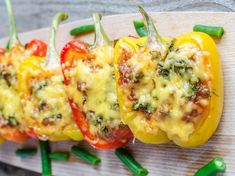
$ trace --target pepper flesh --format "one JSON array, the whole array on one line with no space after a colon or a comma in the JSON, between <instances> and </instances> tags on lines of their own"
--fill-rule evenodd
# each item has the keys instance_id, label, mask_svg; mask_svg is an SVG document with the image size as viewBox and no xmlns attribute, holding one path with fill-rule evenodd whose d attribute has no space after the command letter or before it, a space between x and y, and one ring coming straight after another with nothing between
<instances>
[{"instance_id":1,"label":"pepper flesh","mask_svg":"<svg viewBox=\"0 0 235 176\"><path fill-rule=\"evenodd\" d=\"M27 49L22 46L19 40L16 32L16 28L10 0L6 0L7 9L9 14L10 24L10 32L9 47L5 53L3 57L1 57L0 62L0 71L1 75L0 80L0 105L1 109L0 114L1 121L0 126L0 134L6 139L12 141L21 143L26 141L28 139L27 135L23 132L21 128L22 116L22 108L20 102L19 95L17 89L17 73L19 64L27 57L34 54L34 52L38 50L39 46L36 44L34 51L31 48ZM47 45L41 41L44 45Z\"/></svg>"},{"instance_id":2,"label":"pepper flesh","mask_svg":"<svg viewBox=\"0 0 235 176\"><path fill-rule=\"evenodd\" d=\"M148 38L143 38L137 39L128 37L126 38L120 39L115 47L115 67L117 90L121 113L122 120L130 127L135 137L145 143L164 143L169 139L178 145L184 147L195 147L204 144L214 133L219 123L221 116L223 104L223 83L221 67L219 55L215 43L208 35L199 32L192 32L178 36L173 41L173 46L167 46L162 37L157 32L152 22L146 13L141 10L147 20L148 25L148 29L150 33ZM147 117L149 113L142 113L147 109L143 105L139 106L141 111L133 110L133 106L129 106L130 99L125 88L124 84L128 83L129 76L133 74L133 71L128 72L128 64L133 63L139 66L145 64L145 55L149 57L150 55L153 57L152 61L148 63L148 69L150 69L151 63L155 58L159 62L166 62L170 59L169 56L175 51L186 46L190 46L202 53L203 65L209 72L211 76L210 83L206 84L213 92L208 99L209 103L201 107L201 114L197 115L197 119L190 123L192 129L189 133L187 128L189 123L182 119L175 121L168 117L172 109L169 110L168 113L162 114L161 109L154 110L150 117ZM172 71L165 70L168 72L162 72L160 76L165 76ZM137 62L129 61L129 59L137 57ZM156 70L156 77L160 79L159 72L160 71ZM158 85L153 78L154 82L149 81L149 84ZM193 119L193 115L188 115L188 119ZM173 85L180 84L176 80ZM201 99L200 94L195 97L199 97L198 102ZM179 134L183 132L187 132L187 134ZM179 79L179 74L175 77ZM167 108L172 106L167 106L163 104ZM150 52L155 52L155 56L154 54ZM173 130L178 129L177 132ZM156 91L159 92L160 88ZM167 82L168 77L165 82Z\"/></svg>"},{"instance_id":3,"label":"pepper flesh","mask_svg":"<svg viewBox=\"0 0 235 176\"><path fill-rule=\"evenodd\" d=\"M70 42L63 48L61 56L61 64L65 79L65 83L74 117L76 122L87 141L94 147L100 149L108 149L117 148L125 145L132 136L132 135L128 127L119 122L120 121L117 109L107 113L107 111L111 111L107 104L112 99L116 99L116 95L114 90L108 90L115 85L109 70L107 74L101 74L106 72L105 68L112 69L113 62L112 59L113 48L109 41L100 24L100 19L99 14L94 14L94 17L96 29L96 38L95 45L89 48L87 43L76 40ZM102 116L107 116L115 114L116 121L118 121L112 128L110 122L103 128L108 130L108 134L107 136L103 134L101 129L92 132L94 128L96 129L100 126L102 126L102 120L107 118L99 117L97 116L95 120L100 119L96 125L92 125L93 121L89 121L90 116L88 116L89 111L95 116L97 110L104 110ZM99 94L111 95L112 98L105 101L100 97L98 95L92 99L91 95L95 95L95 91ZM84 76L90 77L89 78L90 83L84 82ZM89 102L97 102L98 104L89 107ZM85 101L81 102L80 93L83 97L87 97ZM83 68L76 68L76 65L80 65L84 64ZM78 72L73 76L69 76L76 71ZM94 71L98 73L92 77ZM86 85L94 85L89 87L85 88ZM98 106L101 105L100 108L93 106ZM85 110L87 107L90 111ZM82 72L78 74L79 70ZM85 66L87 68L83 70ZM75 92L74 94L70 92ZM86 71L86 69L90 71Z\"/></svg>"},{"instance_id":4,"label":"pepper flesh","mask_svg":"<svg viewBox=\"0 0 235 176\"><path fill-rule=\"evenodd\" d=\"M73 120L72 115L68 101L65 91L63 83L63 77L59 63L57 53L55 49L55 31L57 28L59 22L64 20L68 17L66 13L60 13L55 16L53 21L51 34L50 39L50 44L48 53L46 57L29 57L20 65L18 77L19 81L18 87L21 97L24 113L24 122L23 126L25 131L29 136L43 140L59 141L72 139L75 140L82 140L83 138L79 130Z\"/></svg>"}]
</instances>

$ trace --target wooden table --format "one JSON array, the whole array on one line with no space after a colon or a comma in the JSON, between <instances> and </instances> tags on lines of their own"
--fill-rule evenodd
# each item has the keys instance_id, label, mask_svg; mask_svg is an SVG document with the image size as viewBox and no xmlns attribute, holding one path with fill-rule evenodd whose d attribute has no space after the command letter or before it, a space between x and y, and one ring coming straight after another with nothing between
<instances>
[{"instance_id":1,"label":"wooden table","mask_svg":"<svg viewBox=\"0 0 235 176\"><path fill-rule=\"evenodd\" d=\"M163 176L177 176L180 174L184 173L188 176L207 160L215 155L226 155L226 157L231 157L229 173L225 174L227 176L232 176L235 172L235 165L231 165L234 161L235 155L234 148L227 144L235 145L234 134L235 130L231 128L233 126L226 120L222 127L220 127L219 131L208 144L195 150L183 149L178 148L171 144L160 146L148 146L137 142L135 150L131 150L138 160L146 166L150 161L154 161L151 166L151 175L154 175L155 169L159 173L163 173L167 171L166 175L160 175ZM116 2L111 0L95 1L88 1L82 0L78 2L74 2L74 0L54 0L49 3L44 0L16 0L14 1L15 6L17 25L20 32L35 29L46 26L49 26L52 17L57 11L65 10L69 12L70 16L70 21L90 17L92 11L99 11L105 14L112 14L137 12L135 4L128 5L125 0L120 0ZM148 11L174 11L189 10L230 11L235 11L235 2L231 0L225 1L208 1L203 3L192 0L190 1L183 0L178 2L162 1L158 0L151 3L146 0L141 1ZM121 163L117 164L118 160L114 158L113 153L111 152L98 151L97 153L100 155L110 159L104 161L102 165L113 166L115 163L115 171L111 172L113 168L105 168L105 170L95 168L89 171L90 174L107 175L127 174L128 173L123 167ZM10 149L8 157L4 158L5 162L17 165L28 169L32 169L36 171L40 171L40 166L36 169L32 167L38 166L39 156L35 158L26 160L16 159L10 154L19 146L9 143L1 147L3 149ZM86 170L86 164L74 158L71 159L75 161L72 165L77 169L79 174ZM0 29L0 38L8 34L8 21L2 19ZM233 67L232 55L227 55L230 59L226 61L225 68L226 72L234 71ZM232 105L235 100L231 98L227 102L227 107L231 112L226 112L227 117L232 117L233 112ZM153 156L154 160L149 160L150 154L142 158L140 153L151 150L155 147L156 151ZM54 166L62 168L56 171L57 175L65 173L65 163L55 163ZM4 5L3 1L0 1L0 15L4 15L3 19L8 19L4 11ZM196 158L188 163L180 162L190 158L187 153L192 153ZM59 147L59 149L68 148L70 145L66 143L62 143ZM227 74L226 81L228 81L232 79L231 75L235 76L235 74ZM235 97L232 87L232 85L227 93L231 93ZM169 165L164 165L164 168L158 168L158 166L168 162ZM6 154L1 149L0 155L5 156ZM173 166L175 168L183 168L180 170L172 170ZM224 141L220 134L227 136ZM109 3L108 7L104 5L104 2ZM229 43L226 43L226 48L230 47ZM224 129L228 127L230 127L229 132ZM223 50L225 47L221 45L220 50ZM161 158L166 158L163 160L158 160L159 156ZM201 157L201 160L196 160L197 157ZM95 153L89 146L88 149ZM228 137L230 133L232 133L232 137ZM227 94L227 98L232 95ZM187 163L188 168L184 167ZM26 171L25 175L29 175ZM3 175L0 170L0 175ZM68 173L75 173L71 171ZM235 85L232 81L231 84ZM83 175L87 176L84 172ZM129 31L132 33L135 31ZM14 175L19 175L18 173Z\"/></svg>"}]
</instances>

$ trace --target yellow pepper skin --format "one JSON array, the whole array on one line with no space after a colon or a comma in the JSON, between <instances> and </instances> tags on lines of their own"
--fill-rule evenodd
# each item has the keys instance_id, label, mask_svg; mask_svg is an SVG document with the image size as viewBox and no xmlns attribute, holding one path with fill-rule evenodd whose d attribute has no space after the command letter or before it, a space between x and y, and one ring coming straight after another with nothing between
<instances>
[{"instance_id":1,"label":"yellow pepper skin","mask_svg":"<svg viewBox=\"0 0 235 176\"><path fill-rule=\"evenodd\" d=\"M174 48L187 44L192 44L198 47L199 49L209 53L209 57L208 55L207 58L211 66L212 82L212 90L215 92L211 95L210 102L208 113L201 119L203 119L200 123L196 125L195 131L190 135L188 141L183 141L177 137L171 138L175 143L180 146L189 148L196 147L203 144L208 141L208 140L213 134L218 126L222 115L224 95L223 80L222 68L219 53L215 43L213 39L208 35L204 33L200 32L188 32L190 33L183 34L177 37L174 43Z\"/></svg>"},{"instance_id":2,"label":"yellow pepper skin","mask_svg":"<svg viewBox=\"0 0 235 176\"><path fill-rule=\"evenodd\" d=\"M72 114L68 100L63 82L64 81L62 71L59 62L59 57L55 47L55 41L56 31L59 25L59 23L67 19L68 17L67 13L58 13L54 18L50 35L50 42L48 50L46 57L30 57L26 59L20 64L18 74L18 89L20 96L23 109L23 123L22 125L24 130L29 136L43 140L57 141L66 140L82 140L83 137L80 131L77 127L73 119Z\"/></svg>"},{"instance_id":3,"label":"yellow pepper skin","mask_svg":"<svg viewBox=\"0 0 235 176\"><path fill-rule=\"evenodd\" d=\"M6 49L0 48L0 61L3 60L4 60L4 56L5 50ZM0 144L6 143L5 142L5 141L3 137L1 135L0 138Z\"/></svg>"},{"instance_id":4,"label":"yellow pepper skin","mask_svg":"<svg viewBox=\"0 0 235 176\"><path fill-rule=\"evenodd\" d=\"M135 123L135 118L139 114L131 109L126 109L124 105L124 103L128 101L128 99L119 84L120 75L118 69L118 63L120 60L120 56L122 48L123 49L127 50L132 54L136 53L140 50L140 46L141 46L145 45L147 41L147 37L137 38L130 37L126 37L119 40L115 46L114 53L115 74L118 100L119 102L121 116L123 123L128 125L132 132L135 138L145 143L154 144L162 144L168 142L169 140L165 132L164 132L156 126L156 122L152 121L152 124L146 124L146 126L142 123ZM144 118L144 114L143 116L139 118Z\"/></svg>"},{"instance_id":5,"label":"yellow pepper skin","mask_svg":"<svg viewBox=\"0 0 235 176\"><path fill-rule=\"evenodd\" d=\"M145 143L157 144L161 144L170 140L181 147L188 148L196 147L206 143L216 130L220 121L223 107L223 82L222 71L219 54L215 43L211 37L206 34L199 32L190 32L179 36L172 40L168 38L164 38L159 35L151 19L143 9L139 7L142 14L147 22L149 36L141 38L126 37L119 40L116 45L114 50L115 64L115 72L117 88L117 92L121 117L124 123L128 125L137 139Z\"/></svg>"}]
</instances>

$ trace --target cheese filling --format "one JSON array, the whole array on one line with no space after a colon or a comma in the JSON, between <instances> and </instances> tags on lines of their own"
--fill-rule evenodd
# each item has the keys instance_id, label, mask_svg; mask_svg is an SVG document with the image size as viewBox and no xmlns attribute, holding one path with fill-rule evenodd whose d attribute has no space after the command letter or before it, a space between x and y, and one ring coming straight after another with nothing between
<instances>
[{"instance_id":1,"label":"cheese filling","mask_svg":"<svg viewBox=\"0 0 235 176\"><path fill-rule=\"evenodd\" d=\"M19 94L17 90L17 69L20 63L29 53L26 52L21 48L17 46L13 48L12 48L10 52L6 53L3 57L0 58L0 126L2 127L6 126L13 127L19 127L20 124L22 119L22 107L21 107Z\"/></svg>"},{"instance_id":2,"label":"cheese filling","mask_svg":"<svg viewBox=\"0 0 235 176\"><path fill-rule=\"evenodd\" d=\"M51 75L47 77L43 76L38 76L34 77L32 76L28 84L31 92L29 96L25 96L25 97L22 101L24 109L24 114L27 121L26 124L28 128L33 128L37 132L42 135L47 135L46 136L50 137L54 135L62 135L63 131L66 127L70 125L74 126L74 123L71 110L69 105L67 96L64 88L62 72L58 72L61 74L54 74L52 77ZM39 74L41 73L36 73Z\"/></svg>"},{"instance_id":3,"label":"cheese filling","mask_svg":"<svg viewBox=\"0 0 235 176\"><path fill-rule=\"evenodd\" d=\"M92 50L88 55L84 56L84 58L80 58L75 61L72 68L65 73L66 77L68 77L71 83L67 87L69 98L73 100L76 105L81 109L84 114L89 125L89 129L92 134L97 135L104 138L108 138L110 136L113 129L118 129L120 124L122 125L120 118L119 110L119 106L117 101L114 72L113 63L113 48L108 46L103 46Z\"/></svg>"},{"instance_id":4,"label":"cheese filling","mask_svg":"<svg viewBox=\"0 0 235 176\"><path fill-rule=\"evenodd\" d=\"M139 51L133 55L129 55L127 50L123 49L122 60L127 60L119 65L119 70L120 76L119 83L124 95L126 95L126 102L124 103L125 109L131 109L130 113L133 111L138 112L142 118L137 123L144 128L152 130L154 133L154 126L156 126L167 133L170 139L177 135L183 140L187 140L189 135L194 131L196 122L202 118L206 112L205 108L209 107L211 90L211 76L209 68L210 67L205 56L207 54L195 47L195 46L187 44L170 51L164 60L159 59L154 51L150 51L145 47L141 47ZM149 124L145 122L149 120Z\"/></svg>"}]
</instances>

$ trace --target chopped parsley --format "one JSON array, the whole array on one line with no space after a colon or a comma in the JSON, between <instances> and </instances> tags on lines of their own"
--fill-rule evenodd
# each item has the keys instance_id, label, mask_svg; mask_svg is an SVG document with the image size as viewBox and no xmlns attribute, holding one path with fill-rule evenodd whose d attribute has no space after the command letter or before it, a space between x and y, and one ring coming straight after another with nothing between
<instances>
[{"instance_id":1,"label":"chopped parsley","mask_svg":"<svg viewBox=\"0 0 235 176\"><path fill-rule=\"evenodd\" d=\"M61 113L57 113L59 114L54 114L49 116L47 119L62 119L62 117L63 117Z\"/></svg>"},{"instance_id":2,"label":"chopped parsley","mask_svg":"<svg viewBox=\"0 0 235 176\"><path fill-rule=\"evenodd\" d=\"M113 105L112 103L111 109L115 110L116 112L119 108L119 104L118 103L114 103Z\"/></svg>"},{"instance_id":3,"label":"chopped parsley","mask_svg":"<svg viewBox=\"0 0 235 176\"><path fill-rule=\"evenodd\" d=\"M11 75L8 73L4 74L2 76L9 88L11 85Z\"/></svg>"},{"instance_id":4,"label":"chopped parsley","mask_svg":"<svg viewBox=\"0 0 235 176\"><path fill-rule=\"evenodd\" d=\"M8 124L13 127L14 127L19 125L19 123L16 119L15 117L11 116L9 116L8 119Z\"/></svg>"},{"instance_id":5,"label":"chopped parsley","mask_svg":"<svg viewBox=\"0 0 235 176\"><path fill-rule=\"evenodd\" d=\"M169 78L170 71L167 69L165 69L163 63L159 62L157 65L158 74L163 77L168 78Z\"/></svg>"},{"instance_id":6,"label":"chopped parsley","mask_svg":"<svg viewBox=\"0 0 235 176\"><path fill-rule=\"evenodd\" d=\"M153 113L154 109L151 105L150 103L142 103L137 101L135 102L134 102L132 106L133 110L137 111L141 110L147 113Z\"/></svg>"},{"instance_id":7,"label":"chopped parsley","mask_svg":"<svg viewBox=\"0 0 235 176\"><path fill-rule=\"evenodd\" d=\"M160 58L161 55L159 51L150 51L150 53L152 57L153 60L155 60L159 58Z\"/></svg>"},{"instance_id":8,"label":"chopped parsley","mask_svg":"<svg viewBox=\"0 0 235 176\"><path fill-rule=\"evenodd\" d=\"M138 72L133 75L133 80L135 83L140 81L144 76L145 75L141 72Z\"/></svg>"},{"instance_id":9,"label":"chopped parsley","mask_svg":"<svg viewBox=\"0 0 235 176\"><path fill-rule=\"evenodd\" d=\"M46 81L42 81L44 82L40 82L35 88L34 92L37 92L48 86L48 82Z\"/></svg>"},{"instance_id":10,"label":"chopped parsley","mask_svg":"<svg viewBox=\"0 0 235 176\"><path fill-rule=\"evenodd\" d=\"M159 62L157 65L158 74L163 77L168 78L169 78L171 72L173 72L182 76L187 72L188 74L192 69L192 68L189 63L188 63L184 60L178 60L172 59L168 59L167 63Z\"/></svg>"},{"instance_id":11,"label":"chopped parsley","mask_svg":"<svg viewBox=\"0 0 235 176\"><path fill-rule=\"evenodd\" d=\"M172 62L172 63L171 67L174 72L181 75L185 73L186 72L190 72L188 71L192 70L192 68L187 62L183 60L178 60L180 61L176 61Z\"/></svg>"}]
</instances>

